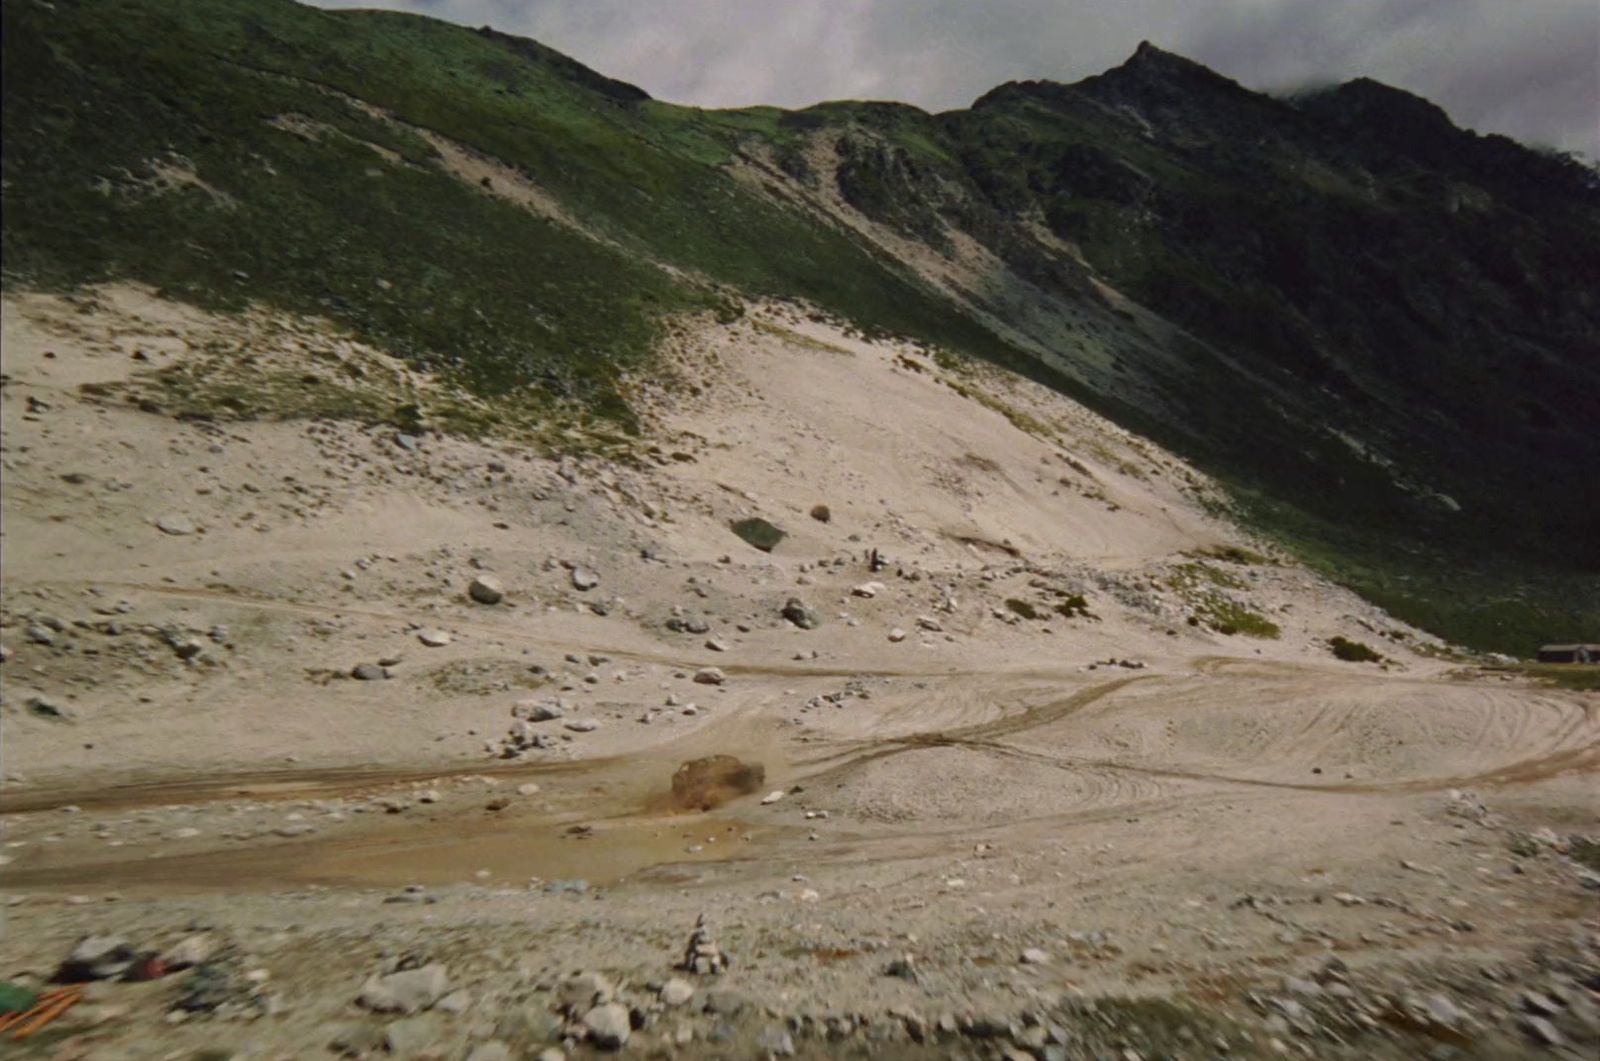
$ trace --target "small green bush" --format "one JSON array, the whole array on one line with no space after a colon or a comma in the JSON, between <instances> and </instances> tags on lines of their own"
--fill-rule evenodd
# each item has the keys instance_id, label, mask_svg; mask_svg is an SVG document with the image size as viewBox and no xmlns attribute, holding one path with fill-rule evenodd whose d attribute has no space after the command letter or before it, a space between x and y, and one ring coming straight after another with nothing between
<instances>
[{"instance_id":1,"label":"small green bush","mask_svg":"<svg viewBox=\"0 0 1600 1061\"><path fill-rule=\"evenodd\" d=\"M1340 660L1351 662L1378 662L1383 660L1383 656L1364 643L1347 639L1341 636L1335 636L1330 641L1330 646L1333 653Z\"/></svg>"}]
</instances>

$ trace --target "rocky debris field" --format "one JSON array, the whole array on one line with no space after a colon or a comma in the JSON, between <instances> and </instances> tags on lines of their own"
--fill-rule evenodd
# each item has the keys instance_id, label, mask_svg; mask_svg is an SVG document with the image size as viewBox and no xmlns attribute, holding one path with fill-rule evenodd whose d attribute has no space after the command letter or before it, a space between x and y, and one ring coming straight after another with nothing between
<instances>
[{"instance_id":1,"label":"rocky debris field","mask_svg":"<svg viewBox=\"0 0 1600 1061\"><path fill-rule=\"evenodd\" d=\"M311 321L204 315L129 287L75 296L5 296L3 499L0 1009L26 1014L0 1029L17 1056L76 1058L549 1058L611 1053L658 1057L1592 1057L1600 1043L1599 723L1596 698L1497 674L1321 579L1214 515L1216 492L1199 473L1059 397L999 375L953 375L915 347L869 342L779 305L727 326L687 321L664 345L665 383L639 385L648 430L630 449L348 416L174 411L163 375L203 356L223 394L234 349L293 376L331 372L437 412L442 386ZM1336 637L1371 649L1366 663L1335 657Z\"/></svg>"}]
</instances>

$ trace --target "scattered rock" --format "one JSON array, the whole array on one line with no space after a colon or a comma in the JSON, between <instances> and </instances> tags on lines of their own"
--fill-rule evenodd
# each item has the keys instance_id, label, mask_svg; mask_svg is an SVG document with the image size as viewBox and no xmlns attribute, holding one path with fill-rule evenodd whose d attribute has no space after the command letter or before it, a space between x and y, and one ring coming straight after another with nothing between
<instances>
[{"instance_id":1,"label":"scattered rock","mask_svg":"<svg viewBox=\"0 0 1600 1061\"><path fill-rule=\"evenodd\" d=\"M384 667L371 663L363 663L355 666L350 672L352 678L363 681L383 680L390 676Z\"/></svg>"},{"instance_id":2,"label":"scattered rock","mask_svg":"<svg viewBox=\"0 0 1600 1061\"><path fill-rule=\"evenodd\" d=\"M585 733L592 732L600 728L600 724L597 720L591 719L578 719L564 723L564 728L572 732Z\"/></svg>"},{"instance_id":3,"label":"scattered rock","mask_svg":"<svg viewBox=\"0 0 1600 1061\"><path fill-rule=\"evenodd\" d=\"M769 805L777 803L785 797L786 793L784 790L774 790L762 798L761 805Z\"/></svg>"},{"instance_id":4,"label":"scattered rock","mask_svg":"<svg viewBox=\"0 0 1600 1061\"><path fill-rule=\"evenodd\" d=\"M155 522L158 529L163 533L174 536L184 536L196 534L197 526L186 516L174 514L159 516Z\"/></svg>"},{"instance_id":5,"label":"scattered rock","mask_svg":"<svg viewBox=\"0 0 1600 1061\"><path fill-rule=\"evenodd\" d=\"M427 1009L445 995L449 987L448 973L444 965L436 963L419 968L404 970L368 979L357 1000L360 1005L378 1012L416 1013Z\"/></svg>"},{"instance_id":6,"label":"scattered rock","mask_svg":"<svg viewBox=\"0 0 1600 1061\"><path fill-rule=\"evenodd\" d=\"M41 696L32 696L26 700L25 705L29 713L33 716L51 721L62 722L72 721L72 713L67 709L56 703Z\"/></svg>"},{"instance_id":7,"label":"scattered rock","mask_svg":"<svg viewBox=\"0 0 1600 1061\"><path fill-rule=\"evenodd\" d=\"M491 575L481 575L474 578L469 585L468 594L471 599L481 604L490 605L500 603L504 598L504 589L500 580Z\"/></svg>"},{"instance_id":8,"label":"scattered rock","mask_svg":"<svg viewBox=\"0 0 1600 1061\"><path fill-rule=\"evenodd\" d=\"M600 973L591 971L577 974L566 978L557 987L556 998L559 1006L571 1013L581 1013L597 1005L611 1002L615 996L615 989L611 982Z\"/></svg>"},{"instance_id":9,"label":"scattered rock","mask_svg":"<svg viewBox=\"0 0 1600 1061\"><path fill-rule=\"evenodd\" d=\"M887 636L889 641L895 643L903 642L907 636L906 631L900 628L896 627L891 629Z\"/></svg>"},{"instance_id":10,"label":"scattered rock","mask_svg":"<svg viewBox=\"0 0 1600 1061\"><path fill-rule=\"evenodd\" d=\"M851 588L851 593L855 596L867 599L875 598L878 594L883 592L886 588L882 582L870 581Z\"/></svg>"},{"instance_id":11,"label":"scattered rock","mask_svg":"<svg viewBox=\"0 0 1600 1061\"><path fill-rule=\"evenodd\" d=\"M802 600L798 598L790 598L785 604L782 610L782 617L801 629L810 630L820 625L820 616Z\"/></svg>"},{"instance_id":12,"label":"scattered rock","mask_svg":"<svg viewBox=\"0 0 1600 1061\"><path fill-rule=\"evenodd\" d=\"M417 640L426 647L442 647L451 644L453 640L452 635L443 630L435 628L425 628L417 632Z\"/></svg>"},{"instance_id":13,"label":"scattered rock","mask_svg":"<svg viewBox=\"0 0 1600 1061\"><path fill-rule=\"evenodd\" d=\"M475 1045L465 1057L465 1061L512 1061L513 1055L510 1050L505 1044L495 1040L491 1040ZM541 1052L540 1058L544 1056Z\"/></svg>"},{"instance_id":14,"label":"scattered rock","mask_svg":"<svg viewBox=\"0 0 1600 1061\"><path fill-rule=\"evenodd\" d=\"M758 1046L768 1057L792 1057L795 1052L795 1045L791 1034L781 1026L770 1025L763 1029L758 1038Z\"/></svg>"},{"instance_id":15,"label":"scattered rock","mask_svg":"<svg viewBox=\"0 0 1600 1061\"><path fill-rule=\"evenodd\" d=\"M659 997L664 1004L670 1007L676 1007L688 1003L693 997L696 989L686 981L680 978L674 977L667 980L659 992Z\"/></svg>"},{"instance_id":16,"label":"scattered rock","mask_svg":"<svg viewBox=\"0 0 1600 1061\"><path fill-rule=\"evenodd\" d=\"M827 523L831 521L831 510L827 504L817 504L812 507L809 514L812 519L823 523Z\"/></svg>"},{"instance_id":17,"label":"scattered rock","mask_svg":"<svg viewBox=\"0 0 1600 1061\"><path fill-rule=\"evenodd\" d=\"M579 591L587 591L599 585L600 580L597 574L581 566L574 566L569 576L572 586Z\"/></svg>"},{"instance_id":18,"label":"scattered rock","mask_svg":"<svg viewBox=\"0 0 1600 1061\"><path fill-rule=\"evenodd\" d=\"M605 1003L594 1007L585 1014L582 1020L586 1035L595 1046L603 1050L617 1050L626 1044L631 1034L631 1022L627 1008L617 1003Z\"/></svg>"},{"instance_id":19,"label":"scattered rock","mask_svg":"<svg viewBox=\"0 0 1600 1061\"><path fill-rule=\"evenodd\" d=\"M1027 948L1022 951L1020 958L1021 964L1047 964L1050 959L1048 952L1039 948Z\"/></svg>"},{"instance_id":20,"label":"scattered rock","mask_svg":"<svg viewBox=\"0 0 1600 1061\"><path fill-rule=\"evenodd\" d=\"M91 935L80 940L59 967L55 978L58 982L73 983L111 979L122 976L130 970L139 956L125 938L108 935Z\"/></svg>"},{"instance_id":21,"label":"scattered rock","mask_svg":"<svg viewBox=\"0 0 1600 1061\"><path fill-rule=\"evenodd\" d=\"M705 667L696 671L693 676L693 682L700 684L721 686L726 682L726 675L720 668L712 667Z\"/></svg>"}]
</instances>

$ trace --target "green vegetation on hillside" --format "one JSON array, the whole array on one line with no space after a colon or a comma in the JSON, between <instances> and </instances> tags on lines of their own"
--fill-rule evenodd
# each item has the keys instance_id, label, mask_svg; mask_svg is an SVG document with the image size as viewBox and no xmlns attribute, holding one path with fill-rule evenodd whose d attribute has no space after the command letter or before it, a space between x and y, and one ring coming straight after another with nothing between
<instances>
[{"instance_id":1,"label":"green vegetation on hillside","mask_svg":"<svg viewBox=\"0 0 1600 1061\"><path fill-rule=\"evenodd\" d=\"M1600 445L1600 177L1576 164L1454 128L1437 108L1371 81L1283 101L1252 93L1186 60L1144 47L1125 66L1073 86L1036 82L1003 85L966 110L935 115L901 104L842 101L789 112L766 106L711 112L658 101L531 41L393 12L320 10L283 0L4 0L4 269L7 282L59 288L124 277L206 306L237 309L253 301L328 318L527 417L580 415L631 432L630 373L644 372L664 317L703 310L731 320L744 295L807 299L870 338L891 333L922 339L945 370L982 358L1037 378L1196 462L1230 490L1235 512L1275 542L1408 620L1472 647L1528 654L1541 640L1591 639L1600 628L1600 492L1584 489ZM993 270L952 295L917 279L914 267L802 200L825 186L922 255L977 244ZM558 202L563 221L550 220L450 172L434 145L441 138L488 159ZM278 404L291 380L258 381L244 394L174 375L164 381L175 407L233 400L239 415ZM1277 627L1208 583L1201 622L1234 632L1276 637ZM391 415L331 389L311 405L369 418ZM1049 440L1052 427L991 399L1020 428Z\"/></svg>"}]
</instances>

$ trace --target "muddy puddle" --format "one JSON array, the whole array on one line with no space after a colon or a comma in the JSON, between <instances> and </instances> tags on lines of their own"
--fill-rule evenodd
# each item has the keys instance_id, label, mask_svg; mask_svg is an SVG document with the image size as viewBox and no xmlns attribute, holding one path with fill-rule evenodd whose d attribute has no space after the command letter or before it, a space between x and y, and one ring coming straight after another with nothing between
<instances>
[{"instance_id":1,"label":"muddy puddle","mask_svg":"<svg viewBox=\"0 0 1600 1061\"><path fill-rule=\"evenodd\" d=\"M725 754L684 762L671 777L670 787L640 787L635 779L595 778L563 806L485 813L481 806L448 811L423 819L381 817L299 841L263 840L170 855L128 853L114 861L95 858L102 851L56 851L42 864L9 866L5 882L11 889L149 892L253 892L312 885L348 888L401 888L411 883L434 887L458 884L524 888L533 883L584 881L595 887L613 886L652 870L651 879L694 880L694 865L748 858L783 830L754 826L732 814L710 809L759 789L765 769Z\"/></svg>"}]
</instances>

